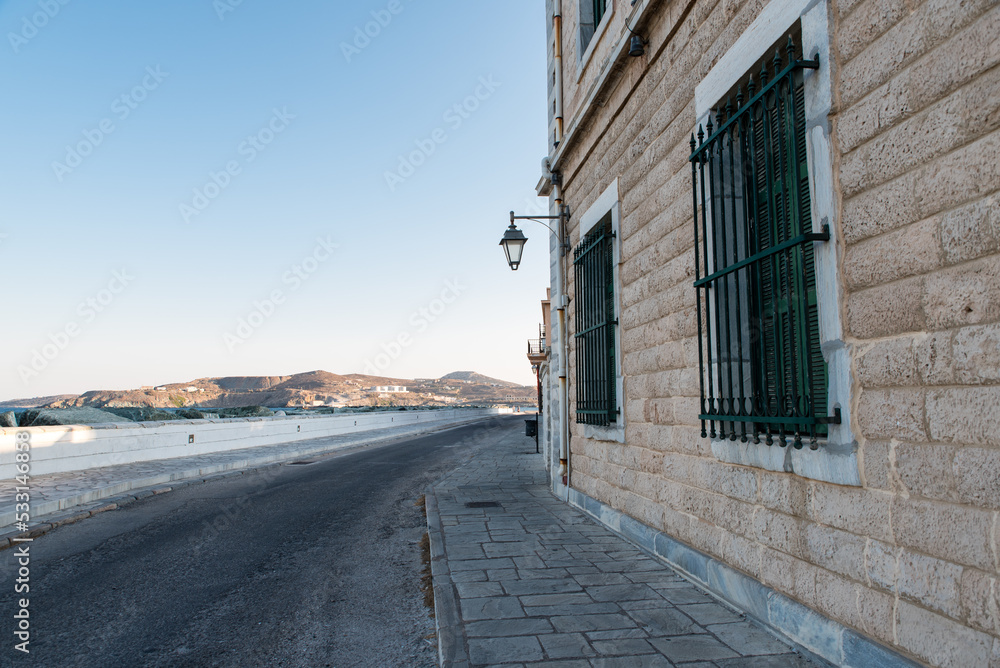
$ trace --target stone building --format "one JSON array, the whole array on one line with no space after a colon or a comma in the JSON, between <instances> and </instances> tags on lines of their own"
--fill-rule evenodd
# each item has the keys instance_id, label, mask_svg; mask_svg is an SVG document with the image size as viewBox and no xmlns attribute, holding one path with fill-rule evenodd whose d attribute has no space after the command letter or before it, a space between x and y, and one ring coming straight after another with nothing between
<instances>
[{"instance_id":1,"label":"stone building","mask_svg":"<svg viewBox=\"0 0 1000 668\"><path fill-rule=\"evenodd\" d=\"M549 197L551 214L569 211L551 248L552 309L544 418L555 490L795 643L837 665L999 666L1000 651L1000 230L1000 4L991 0L548 0L549 160L538 193Z\"/></svg>"},{"instance_id":2,"label":"stone building","mask_svg":"<svg viewBox=\"0 0 1000 668\"><path fill-rule=\"evenodd\" d=\"M552 427L553 414L551 410L546 410L546 391L542 388L548 388L552 381L549 365L548 340L548 333L551 328L551 291L547 289L545 298L540 302L542 318L539 327L539 339L528 339L528 349L527 358L536 377L538 414L537 430L538 444L547 452L551 450L550 434Z\"/></svg>"}]
</instances>

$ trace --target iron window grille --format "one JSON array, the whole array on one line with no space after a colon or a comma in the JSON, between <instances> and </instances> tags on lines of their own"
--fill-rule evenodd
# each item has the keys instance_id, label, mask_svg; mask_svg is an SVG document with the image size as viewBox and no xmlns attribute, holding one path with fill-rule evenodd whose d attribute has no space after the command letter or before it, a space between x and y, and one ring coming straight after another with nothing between
<instances>
[{"instance_id":1,"label":"iron window grille","mask_svg":"<svg viewBox=\"0 0 1000 668\"><path fill-rule=\"evenodd\" d=\"M576 399L576 418L578 423L605 426L617 422L615 330L618 322L615 316L613 238L610 212L598 227L584 238L574 251L575 301Z\"/></svg>"},{"instance_id":2,"label":"iron window grille","mask_svg":"<svg viewBox=\"0 0 1000 668\"><path fill-rule=\"evenodd\" d=\"M813 242L829 241L829 228L813 233L807 164L803 78L804 70L819 68L819 60L796 59L791 37L786 48L787 66L778 50L771 62L775 76L769 80L766 60L759 73L759 88L750 75L745 100L742 85L737 89L735 108L731 97L716 110L715 126L711 120L691 140L695 236L697 312L701 393L701 437L760 442L763 434L767 443L803 447L804 436L816 450L819 437L826 436L828 424L841 422L839 408L832 417L827 414L827 369L821 351Z\"/></svg>"}]
</instances>

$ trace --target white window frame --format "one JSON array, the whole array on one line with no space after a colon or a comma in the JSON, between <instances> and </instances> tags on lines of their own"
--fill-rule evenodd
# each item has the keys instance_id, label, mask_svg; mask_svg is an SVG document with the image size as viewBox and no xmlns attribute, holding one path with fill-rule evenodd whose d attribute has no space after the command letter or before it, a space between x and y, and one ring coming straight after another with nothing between
<instances>
[{"instance_id":1,"label":"white window frame","mask_svg":"<svg viewBox=\"0 0 1000 668\"><path fill-rule=\"evenodd\" d=\"M621 318L621 299L622 289L620 269L622 263L620 226L621 212L621 203L619 197L619 181L617 177L587 210L581 217L579 235L581 240L597 226L610 212L613 236L612 246L615 315L619 322L615 331L615 352L616 398L617 420L608 426L584 425L584 438L625 443L624 381L623 374Z\"/></svg>"},{"instance_id":2,"label":"white window frame","mask_svg":"<svg viewBox=\"0 0 1000 668\"><path fill-rule=\"evenodd\" d=\"M841 425L828 425L828 435L817 450L761 446L748 447L739 441L712 439L712 451L717 458L727 462L798 474L803 477L846 485L861 486L856 443L851 426L851 359L843 337L839 270L839 213L836 200L829 118L832 102L830 62L831 54L828 0L771 0L695 89L697 125L706 126L712 109L747 73L747 63L758 62L770 47L781 39L797 21L801 21L803 58L820 58L819 70L804 70L807 151L813 230L819 232L827 223L831 231L830 241L814 243L817 294L819 306L821 347L828 369L828 411L841 410Z\"/></svg>"},{"instance_id":3,"label":"white window frame","mask_svg":"<svg viewBox=\"0 0 1000 668\"><path fill-rule=\"evenodd\" d=\"M589 41L584 45L583 22L585 8L592 15L592 0L578 0L577 7L577 51L578 55L577 82L581 78L586 67L592 57L596 47L606 29L615 10L616 0L608 0L606 10L599 24L594 27L594 32Z\"/></svg>"}]
</instances>

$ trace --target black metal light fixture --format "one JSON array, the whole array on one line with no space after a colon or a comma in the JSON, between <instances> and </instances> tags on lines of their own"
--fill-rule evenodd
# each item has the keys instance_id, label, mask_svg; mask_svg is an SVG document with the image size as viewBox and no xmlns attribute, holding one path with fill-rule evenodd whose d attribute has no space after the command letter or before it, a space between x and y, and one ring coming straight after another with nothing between
<instances>
[{"instance_id":1,"label":"black metal light fixture","mask_svg":"<svg viewBox=\"0 0 1000 668\"><path fill-rule=\"evenodd\" d=\"M630 43L629 56L634 57L642 57L645 53L645 46L649 44L648 40L644 40L641 36L629 27L626 22L625 27L633 34Z\"/></svg>"},{"instance_id":2,"label":"black metal light fixture","mask_svg":"<svg viewBox=\"0 0 1000 668\"><path fill-rule=\"evenodd\" d=\"M568 207L562 206L562 215L552 216L516 216L514 211L510 211L510 224L500 242L504 249L510 269L516 271L520 263L523 251L527 238L515 225L515 220L530 220L541 224L547 228L560 239L560 249L564 254L568 249L568 245L562 238L558 230L541 221L546 220L556 220L561 221L569 217Z\"/></svg>"},{"instance_id":3,"label":"black metal light fixture","mask_svg":"<svg viewBox=\"0 0 1000 668\"><path fill-rule=\"evenodd\" d=\"M639 36L634 34L631 39L629 54L632 57L639 57L645 54L644 46L648 43Z\"/></svg>"},{"instance_id":4,"label":"black metal light fixture","mask_svg":"<svg viewBox=\"0 0 1000 668\"><path fill-rule=\"evenodd\" d=\"M521 261L524 246L528 238L514 225L512 213L512 219L508 228L500 241L500 245L503 246L507 261L511 269L516 271Z\"/></svg>"}]
</instances>

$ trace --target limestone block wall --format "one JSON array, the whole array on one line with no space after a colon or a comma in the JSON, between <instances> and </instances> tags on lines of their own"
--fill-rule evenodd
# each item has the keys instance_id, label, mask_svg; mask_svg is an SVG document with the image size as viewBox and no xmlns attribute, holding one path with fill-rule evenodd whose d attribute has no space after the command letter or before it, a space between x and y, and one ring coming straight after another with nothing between
<instances>
[{"instance_id":1,"label":"limestone block wall","mask_svg":"<svg viewBox=\"0 0 1000 668\"><path fill-rule=\"evenodd\" d=\"M941 666L1000 666L1000 191L1000 4L994 0L829 0L833 102L829 123L838 219L830 222L839 251L842 335L851 357L852 420L861 486L835 485L790 474L719 462L697 422L699 396L689 138L696 127L694 88L769 3L765 0L664 0L636 3L649 14L647 56L620 63L621 71L603 93L604 102L566 147L562 167L567 201L573 211L584 211L618 177L621 206L621 336L623 353L625 443L584 438L584 428L571 423L571 486L737 568L786 595L921 662ZM582 100L594 79L585 72L579 83L566 75L567 100ZM570 398L574 397L574 350L570 350ZM579 243L576 221L571 221L571 243Z\"/></svg>"},{"instance_id":2,"label":"limestone block wall","mask_svg":"<svg viewBox=\"0 0 1000 668\"><path fill-rule=\"evenodd\" d=\"M422 411L396 411L335 415L219 419L82 426L34 427L15 429L0 429L0 477L13 479L15 475L15 455L16 433L27 432L30 436L30 469L33 476L171 458L198 455L354 433L412 425L439 426L498 414L500 409L447 409Z\"/></svg>"}]
</instances>

